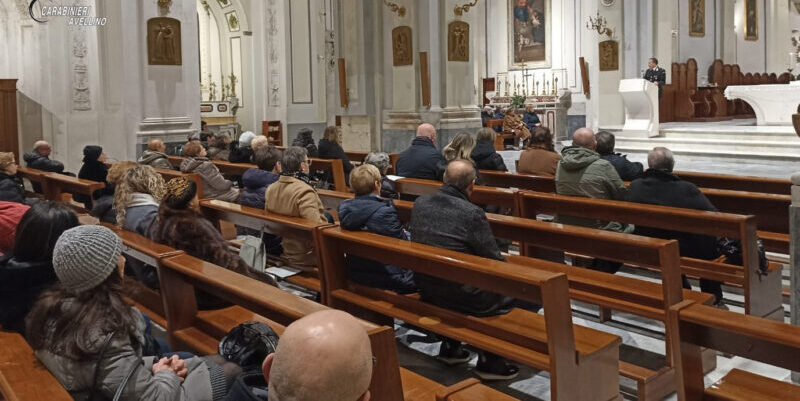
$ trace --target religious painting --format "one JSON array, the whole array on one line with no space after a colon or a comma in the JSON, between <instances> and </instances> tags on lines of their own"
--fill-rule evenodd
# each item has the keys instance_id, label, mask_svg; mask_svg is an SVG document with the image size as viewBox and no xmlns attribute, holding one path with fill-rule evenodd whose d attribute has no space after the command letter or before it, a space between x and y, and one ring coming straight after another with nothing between
<instances>
[{"instance_id":1,"label":"religious painting","mask_svg":"<svg viewBox=\"0 0 800 401\"><path fill-rule=\"evenodd\" d=\"M412 29L408 26L398 26L392 30L392 44L393 66L408 66L413 64L412 41Z\"/></svg>"},{"instance_id":2,"label":"religious painting","mask_svg":"<svg viewBox=\"0 0 800 401\"><path fill-rule=\"evenodd\" d=\"M612 40L608 40L599 43L599 71L615 71L619 70L619 42Z\"/></svg>"},{"instance_id":3,"label":"religious painting","mask_svg":"<svg viewBox=\"0 0 800 401\"><path fill-rule=\"evenodd\" d=\"M468 62L470 57L469 46L470 28L469 24L463 21L453 21L448 26L448 61Z\"/></svg>"},{"instance_id":4,"label":"religious painting","mask_svg":"<svg viewBox=\"0 0 800 401\"><path fill-rule=\"evenodd\" d=\"M508 0L510 21L508 25L510 50L509 55L509 64L511 69L532 68L549 68L551 64L551 4L551 0Z\"/></svg>"},{"instance_id":5,"label":"religious painting","mask_svg":"<svg viewBox=\"0 0 800 401\"><path fill-rule=\"evenodd\" d=\"M705 0L689 0L689 35L693 37L705 37Z\"/></svg>"},{"instance_id":6,"label":"religious painting","mask_svg":"<svg viewBox=\"0 0 800 401\"><path fill-rule=\"evenodd\" d=\"M229 29L230 32L238 32L240 29L240 24L238 16L235 10L230 12L225 14L225 16Z\"/></svg>"},{"instance_id":7,"label":"religious painting","mask_svg":"<svg viewBox=\"0 0 800 401\"><path fill-rule=\"evenodd\" d=\"M180 21L174 18L162 17L148 19L147 27L148 65L182 65L181 40L181 28Z\"/></svg>"},{"instance_id":8,"label":"religious painting","mask_svg":"<svg viewBox=\"0 0 800 401\"><path fill-rule=\"evenodd\" d=\"M744 33L745 40L754 41L758 41L758 13L757 0L745 0L744 3L745 20Z\"/></svg>"}]
</instances>

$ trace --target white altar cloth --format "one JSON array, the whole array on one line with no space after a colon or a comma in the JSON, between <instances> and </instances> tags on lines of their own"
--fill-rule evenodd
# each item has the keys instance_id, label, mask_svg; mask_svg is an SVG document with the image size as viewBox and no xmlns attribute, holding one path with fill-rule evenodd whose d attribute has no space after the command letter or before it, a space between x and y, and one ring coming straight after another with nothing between
<instances>
[{"instance_id":1,"label":"white altar cloth","mask_svg":"<svg viewBox=\"0 0 800 401\"><path fill-rule=\"evenodd\" d=\"M761 85L737 86L728 86L725 91L726 98L731 99L740 99L746 102L752 107L755 112L758 126L769 126L771 125L792 126L792 116L796 111L800 102L800 82L796 81L789 84Z\"/></svg>"}]
</instances>

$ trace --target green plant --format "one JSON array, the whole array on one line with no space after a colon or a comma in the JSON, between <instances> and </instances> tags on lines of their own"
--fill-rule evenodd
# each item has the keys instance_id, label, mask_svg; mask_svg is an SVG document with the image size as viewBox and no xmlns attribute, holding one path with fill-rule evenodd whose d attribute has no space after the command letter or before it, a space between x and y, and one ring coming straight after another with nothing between
<instances>
[{"instance_id":1,"label":"green plant","mask_svg":"<svg viewBox=\"0 0 800 401\"><path fill-rule=\"evenodd\" d=\"M524 108L525 98L526 97L519 95L515 95L517 96L513 96L510 103L510 107L514 109L519 109Z\"/></svg>"}]
</instances>

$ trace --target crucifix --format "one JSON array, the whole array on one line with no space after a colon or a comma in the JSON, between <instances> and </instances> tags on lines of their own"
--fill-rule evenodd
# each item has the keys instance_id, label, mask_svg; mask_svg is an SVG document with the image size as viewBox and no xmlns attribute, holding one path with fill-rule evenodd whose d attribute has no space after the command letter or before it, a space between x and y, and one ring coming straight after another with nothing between
<instances>
[{"instance_id":1,"label":"crucifix","mask_svg":"<svg viewBox=\"0 0 800 401\"><path fill-rule=\"evenodd\" d=\"M522 63L521 67L522 67L523 72L522 76L523 80L523 96L527 97L529 94L527 86L528 78L533 76L526 67L527 67L525 63Z\"/></svg>"}]
</instances>

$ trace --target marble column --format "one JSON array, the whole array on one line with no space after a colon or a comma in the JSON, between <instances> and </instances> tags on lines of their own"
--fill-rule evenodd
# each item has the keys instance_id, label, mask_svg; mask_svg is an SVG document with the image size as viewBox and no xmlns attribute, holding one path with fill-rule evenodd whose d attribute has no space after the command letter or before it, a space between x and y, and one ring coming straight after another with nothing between
<instances>
[{"instance_id":1,"label":"marble column","mask_svg":"<svg viewBox=\"0 0 800 401\"><path fill-rule=\"evenodd\" d=\"M792 203L790 207L790 262L791 266L790 279L791 290L790 295L790 300L791 324L796 325L800 325L800 172L793 174L791 178L792 182ZM792 381L796 384L800 384L800 372L792 372Z\"/></svg>"}]
</instances>

